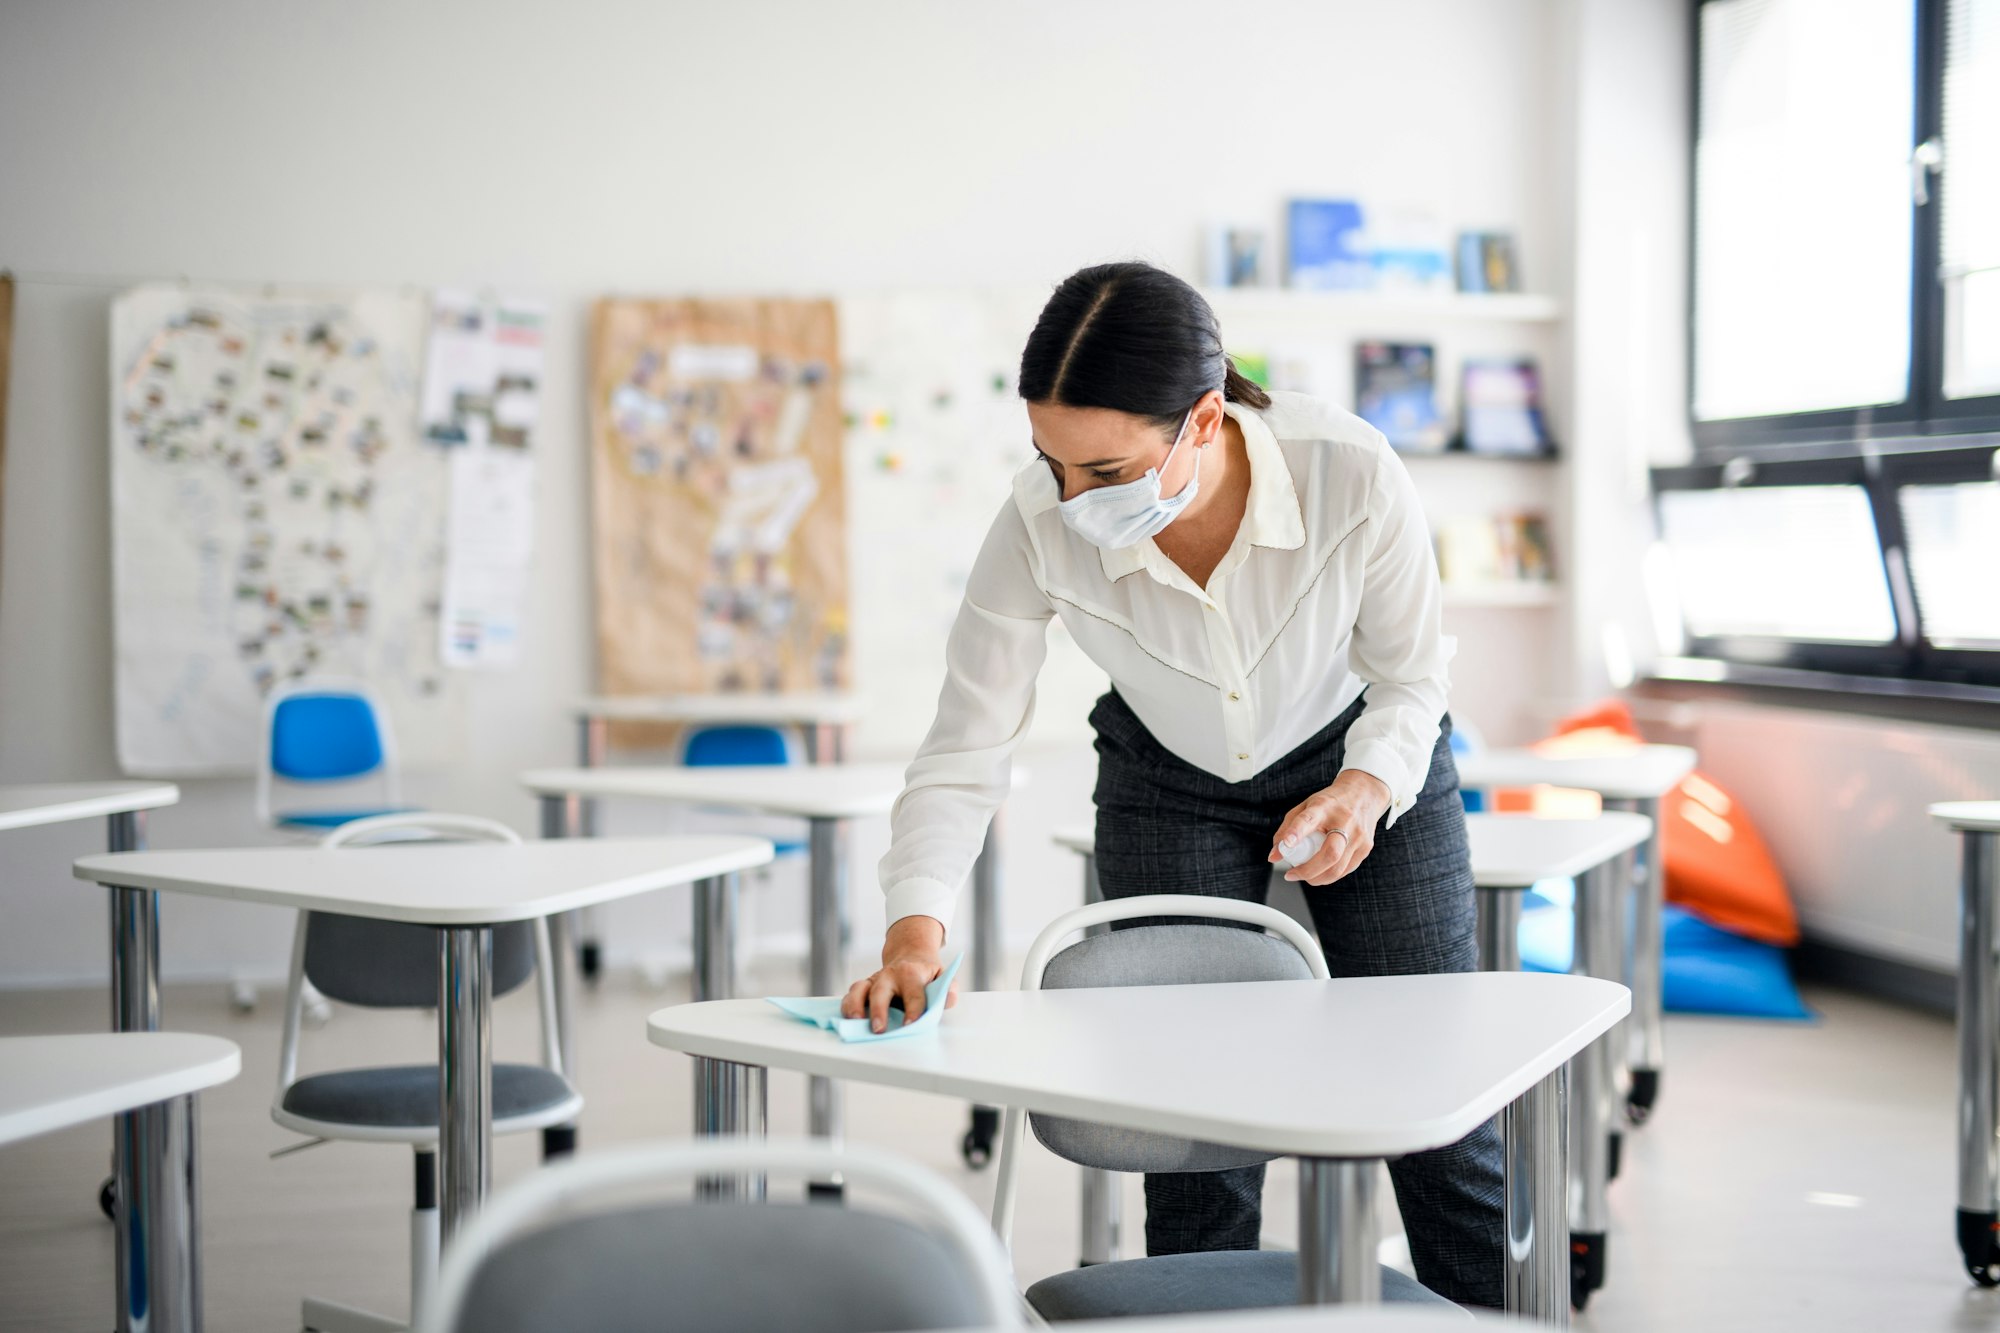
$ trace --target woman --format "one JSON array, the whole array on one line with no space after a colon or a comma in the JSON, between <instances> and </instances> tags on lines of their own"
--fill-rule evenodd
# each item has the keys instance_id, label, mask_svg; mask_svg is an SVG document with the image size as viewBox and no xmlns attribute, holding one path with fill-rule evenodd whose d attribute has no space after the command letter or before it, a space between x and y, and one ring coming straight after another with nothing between
<instances>
[{"instance_id":1,"label":"woman","mask_svg":"<svg viewBox=\"0 0 2000 1333\"><path fill-rule=\"evenodd\" d=\"M1010 754L1029 726L1048 619L1056 615L1114 685L1092 711L1099 763L1095 795L1097 871L1105 897L1181 892L1263 900L1272 867L1320 832L1324 845L1285 875L1301 885L1334 976L1466 971L1475 968L1473 885L1445 709L1452 641L1440 632L1440 588L1423 516L1408 474L1378 432L1342 409L1301 395L1267 394L1230 364L1207 302L1181 280L1148 265L1123 262L1078 271L1055 290L1023 350L1020 381L1039 459L1020 471L975 563L950 641L937 717L892 815L892 845L881 866L890 922L880 969L848 990L843 1011L883 1026L893 998L914 1018L936 976L954 900L1008 784ZM1420 1281L1465 1304L1502 1305L1502 1158L1491 1124L1462 1142L1390 1166ZM1149 1254L1257 1247L1263 1167L1214 1173L1147 1176Z\"/></svg>"}]
</instances>

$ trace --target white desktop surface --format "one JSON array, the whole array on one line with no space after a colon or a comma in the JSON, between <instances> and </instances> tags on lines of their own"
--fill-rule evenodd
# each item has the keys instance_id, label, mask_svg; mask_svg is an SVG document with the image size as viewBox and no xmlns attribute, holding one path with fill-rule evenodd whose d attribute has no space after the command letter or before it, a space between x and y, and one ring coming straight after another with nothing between
<instances>
[{"instance_id":1,"label":"white desktop surface","mask_svg":"<svg viewBox=\"0 0 2000 1333\"><path fill-rule=\"evenodd\" d=\"M407 843L345 848L277 847L108 853L79 858L73 870L78 879L131 888L161 890L435 926L471 926L529 919L763 865L774 859L772 845L764 839L733 835L686 835L669 837L536 841L516 845L493 843Z\"/></svg>"},{"instance_id":2,"label":"white desktop surface","mask_svg":"<svg viewBox=\"0 0 2000 1333\"><path fill-rule=\"evenodd\" d=\"M1475 884L1481 887L1525 888L1542 879L1568 877L1588 871L1647 841L1652 835L1653 821L1640 814L1611 810L1587 819L1540 818L1526 814L1468 813L1466 821Z\"/></svg>"},{"instance_id":3,"label":"white desktop surface","mask_svg":"<svg viewBox=\"0 0 2000 1333\"><path fill-rule=\"evenodd\" d=\"M1380 1158L1445 1146L1464 1137L1616 1023L1631 1007L1625 987L1592 978L1521 973L1458 974L1173 986L964 993L931 1036L849 1045L756 999L671 1006L651 1014L647 1030L653 1043L693 1055L879 1084L1288 1155Z\"/></svg>"},{"instance_id":4,"label":"white desktop surface","mask_svg":"<svg viewBox=\"0 0 2000 1333\"><path fill-rule=\"evenodd\" d=\"M575 795L594 797L625 797L732 807L770 814L814 818L854 818L888 813L903 789L905 765L889 763L809 765L625 766L532 770L521 774L520 783L538 796Z\"/></svg>"},{"instance_id":5,"label":"white desktop surface","mask_svg":"<svg viewBox=\"0 0 2000 1333\"><path fill-rule=\"evenodd\" d=\"M584 718L612 721L672 723L774 723L845 724L860 720L864 704L858 696L838 693L793 693L785 694L723 693L587 697L576 705L576 713Z\"/></svg>"},{"instance_id":6,"label":"white desktop surface","mask_svg":"<svg viewBox=\"0 0 2000 1333\"><path fill-rule=\"evenodd\" d=\"M1930 806L1928 812L1932 818L1960 832L2000 833L2000 800L1937 803Z\"/></svg>"},{"instance_id":7,"label":"white desktop surface","mask_svg":"<svg viewBox=\"0 0 2000 1333\"><path fill-rule=\"evenodd\" d=\"M0 831L99 817L169 806L179 802L179 789L172 783L107 781L84 783L0 786Z\"/></svg>"},{"instance_id":8,"label":"white desktop surface","mask_svg":"<svg viewBox=\"0 0 2000 1333\"><path fill-rule=\"evenodd\" d=\"M1485 887L1526 887L1542 879L1569 876L1592 868L1648 839L1653 825L1645 816L1614 810L1592 819L1543 819L1523 814L1471 814L1466 817L1475 884ZM1059 828L1053 836L1057 845L1084 855L1094 855L1094 830L1087 825Z\"/></svg>"},{"instance_id":9,"label":"white desktop surface","mask_svg":"<svg viewBox=\"0 0 2000 1333\"><path fill-rule=\"evenodd\" d=\"M208 1035L171 1032L151 1033L100 1033L0 1038L0 1144L10 1143L199 1091L235 1079L241 1068L241 1052L235 1043Z\"/></svg>"},{"instance_id":10,"label":"white desktop surface","mask_svg":"<svg viewBox=\"0 0 2000 1333\"><path fill-rule=\"evenodd\" d=\"M1674 789L1696 764L1695 750L1684 746L1644 744L1620 752L1583 756L1553 756L1526 749L1489 750L1456 758L1462 788L1524 787L1542 784L1593 791L1612 799L1655 799Z\"/></svg>"}]
</instances>

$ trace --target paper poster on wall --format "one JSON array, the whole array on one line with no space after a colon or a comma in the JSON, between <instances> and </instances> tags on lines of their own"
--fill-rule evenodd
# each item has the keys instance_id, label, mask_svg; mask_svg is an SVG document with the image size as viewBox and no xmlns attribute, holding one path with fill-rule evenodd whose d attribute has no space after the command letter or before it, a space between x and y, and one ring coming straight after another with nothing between
<instances>
[{"instance_id":1,"label":"paper poster on wall","mask_svg":"<svg viewBox=\"0 0 2000 1333\"><path fill-rule=\"evenodd\" d=\"M439 650L448 667L501 669L518 657L532 548L534 475L533 437L538 420L546 310L542 303L512 298L488 299L469 293L441 290L433 295L422 400L423 438L450 451L447 551Z\"/></svg>"},{"instance_id":2,"label":"paper poster on wall","mask_svg":"<svg viewBox=\"0 0 2000 1333\"><path fill-rule=\"evenodd\" d=\"M600 685L609 694L820 691L846 689L850 675L845 507L841 449L838 348L834 307L824 300L606 300L595 308L589 384L593 461L595 568Z\"/></svg>"},{"instance_id":3,"label":"paper poster on wall","mask_svg":"<svg viewBox=\"0 0 2000 1333\"><path fill-rule=\"evenodd\" d=\"M247 772L254 766L264 696L281 683L311 674L368 681L391 713L403 759L419 764L451 758L461 740L457 692L438 661L438 614L444 559L446 448L423 441L416 425L426 305L417 294L380 291L262 293L160 284L130 290L114 300L111 313L112 483L116 731L121 766L135 775L202 775Z\"/></svg>"}]
</instances>

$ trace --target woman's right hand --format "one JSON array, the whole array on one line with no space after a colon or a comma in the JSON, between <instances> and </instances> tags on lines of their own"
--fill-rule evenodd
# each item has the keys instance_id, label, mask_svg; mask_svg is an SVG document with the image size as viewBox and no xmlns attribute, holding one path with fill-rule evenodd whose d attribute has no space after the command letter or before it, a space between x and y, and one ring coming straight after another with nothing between
<instances>
[{"instance_id":1,"label":"woman's right hand","mask_svg":"<svg viewBox=\"0 0 2000 1333\"><path fill-rule=\"evenodd\" d=\"M841 1011L845 1018L868 1017L873 1033L886 1031L891 1000L901 999L905 1023L914 1022L926 1009L925 987L943 972L941 953L945 932L942 922L927 916L912 916L899 919L890 926L883 948L881 969L852 985L843 997ZM947 1009L955 1004L957 996L955 981L946 1001Z\"/></svg>"}]
</instances>

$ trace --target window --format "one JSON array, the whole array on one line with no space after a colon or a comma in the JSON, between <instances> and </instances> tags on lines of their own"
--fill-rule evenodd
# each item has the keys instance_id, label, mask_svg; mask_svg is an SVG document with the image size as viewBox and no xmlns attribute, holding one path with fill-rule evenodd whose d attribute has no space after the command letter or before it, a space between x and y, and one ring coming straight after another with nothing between
<instances>
[{"instance_id":1,"label":"window","mask_svg":"<svg viewBox=\"0 0 2000 1333\"><path fill-rule=\"evenodd\" d=\"M1698 6L1691 324L1691 409L1698 450L1705 456L1796 452L1797 447L1885 440L1920 446L1945 436L2000 428L2000 0L1701 0Z\"/></svg>"},{"instance_id":2,"label":"window","mask_svg":"<svg viewBox=\"0 0 2000 1333\"><path fill-rule=\"evenodd\" d=\"M1665 577L1656 591L1676 619L1687 654L1755 668L1818 675L1871 678L1899 681L1911 693L2000 688L2000 442L1967 447L1755 462L1743 459L1656 470L1653 477Z\"/></svg>"}]
</instances>

